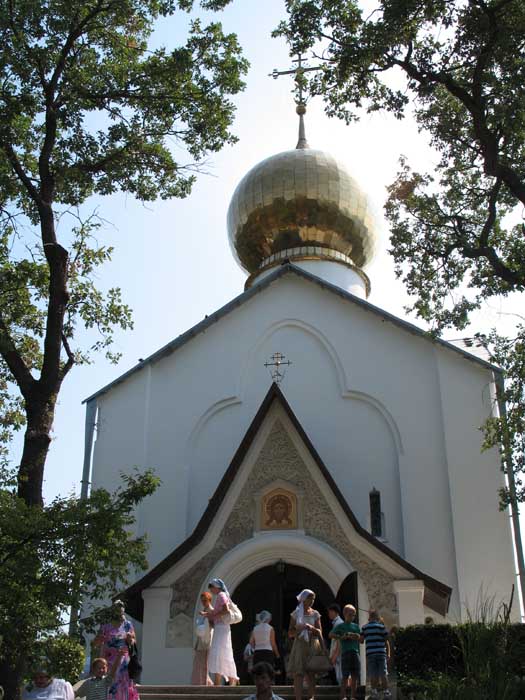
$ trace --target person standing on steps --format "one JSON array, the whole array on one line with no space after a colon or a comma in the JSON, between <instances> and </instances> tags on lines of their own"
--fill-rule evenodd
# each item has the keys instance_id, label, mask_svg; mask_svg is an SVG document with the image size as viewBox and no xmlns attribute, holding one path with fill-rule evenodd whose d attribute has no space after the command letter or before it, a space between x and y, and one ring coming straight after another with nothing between
<instances>
[{"instance_id":1,"label":"person standing on steps","mask_svg":"<svg viewBox=\"0 0 525 700\"><path fill-rule=\"evenodd\" d=\"M194 653L191 681L192 685L213 685L208 672L208 658L213 632L208 618L198 614L196 622ZM200 594L200 601L202 606L202 610L208 612L213 612L213 608L211 604L212 596L210 592L206 591Z\"/></svg>"},{"instance_id":2,"label":"person standing on steps","mask_svg":"<svg viewBox=\"0 0 525 700\"><path fill-rule=\"evenodd\" d=\"M387 661L389 654L388 632L377 611L373 609L369 611L369 622L363 626L361 632L361 642L365 642L366 650L367 672L372 690L371 698L379 698L379 691L382 691L384 700L389 700L391 696L388 686Z\"/></svg>"},{"instance_id":3,"label":"person standing on steps","mask_svg":"<svg viewBox=\"0 0 525 700\"><path fill-rule=\"evenodd\" d=\"M246 697L244 700L284 700L281 697L273 693L272 685L273 685L275 678L275 674L273 666L266 662L259 662L253 666L252 673L256 689L256 693Z\"/></svg>"},{"instance_id":4,"label":"person standing on steps","mask_svg":"<svg viewBox=\"0 0 525 700\"><path fill-rule=\"evenodd\" d=\"M228 680L229 685L233 686L238 684L239 680L233 654L229 616L229 607L231 600L227 587L222 579L214 578L209 583L208 587L211 593L216 596L212 611L202 611L201 615L207 618L213 626L213 634L208 659L208 672L212 676L215 685L221 685L223 678Z\"/></svg>"},{"instance_id":5,"label":"person standing on steps","mask_svg":"<svg viewBox=\"0 0 525 700\"><path fill-rule=\"evenodd\" d=\"M343 611L344 623L339 625L332 630L328 636L332 639L337 639L341 645L341 660L342 678L340 686L340 696L341 700L345 699L348 686L350 684L352 700L357 698L357 686L361 668L360 663L359 648L361 633L359 625L354 622L356 615L356 608L349 604L344 606Z\"/></svg>"},{"instance_id":6,"label":"person standing on steps","mask_svg":"<svg viewBox=\"0 0 525 700\"><path fill-rule=\"evenodd\" d=\"M97 656L105 659L111 669L116 659L118 660L114 681L109 691L108 700L140 700L135 682L130 676L128 669L130 658L130 649L136 641L133 625L125 616L125 607L122 601L118 600L113 603L111 611L111 622L102 626L93 642L93 648L98 651Z\"/></svg>"},{"instance_id":7,"label":"person standing on steps","mask_svg":"<svg viewBox=\"0 0 525 700\"><path fill-rule=\"evenodd\" d=\"M332 673L335 673L337 684L340 685L342 676L341 665L341 650L340 643L335 639L331 639L329 652L330 660L334 668ZM343 623L344 621L340 614L341 613L340 606L336 603L329 605L327 611L333 629L338 625Z\"/></svg>"},{"instance_id":8,"label":"person standing on steps","mask_svg":"<svg viewBox=\"0 0 525 700\"><path fill-rule=\"evenodd\" d=\"M75 698L85 698L85 700L107 700L109 692L114 681L115 675L120 664L121 659L125 653L125 649L120 649L114 660L111 671L105 658L95 658L91 664L91 676L87 679L79 686L74 688Z\"/></svg>"},{"instance_id":9,"label":"person standing on steps","mask_svg":"<svg viewBox=\"0 0 525 700\"><path fill-rule=\"evenodd\" d=\"M250 638L250 644L254 651L253 665L263 661L269 663L275 668L275 660L281 657L276 643L275 630L270 624L272 617L271 612L264 610L257 614L256 619L257 623L253 629Z\"/></svg>"},{"instance_id":10,"label":"person standing on steps","mask_svg":"<svg viewBox=\"0 0 525 700\"><path fill-rule=\"evenodd\" d=\"M32 686L25 688L22 694L22 700L74 700L74 692L71 684L63 679L54 678L49 670L44 667L39 667L34 670L32 676Z\"/></svg>"},{"instance_id":11,"label":"person standing on steps","mask_svg":"<svg viewBox=\"0 0 525 700\"><path fill-rule=\"evenodd\" d=\"M288 663L287 672L294 677L294 688L295 700L302 700L303 679L306 679L310 700L314 700L315 692L315 673L307 670L307 664L310 656L322 653L322 632L319 612L313 609L315 598L315 593L307 588L297 595L298 604L290 618L289 637L294 640Z\"/></svg>"}]
</instances>

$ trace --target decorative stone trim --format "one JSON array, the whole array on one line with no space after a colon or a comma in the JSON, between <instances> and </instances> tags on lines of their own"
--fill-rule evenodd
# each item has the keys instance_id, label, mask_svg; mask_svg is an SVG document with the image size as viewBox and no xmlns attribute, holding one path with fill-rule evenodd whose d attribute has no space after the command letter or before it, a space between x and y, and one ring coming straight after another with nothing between
<instances>
[{"instance_id":1,"label":"decorative stone trim","mask_svg":"<svg viewBox=\"0 0 525 700\"><path fill-rule=\"evenodd\" d=\"M181 614L193 618L200 590L216 564L236 546L253 537L258 525L254 505L254 494L265 494L272 490L276 483L293 484L293 492L301 496L304 534L331 547L346 559L349 565L349 571L356 569L367 590L370 605L381 610L390 625L397 619L397 603L393 588L393 577L350 543L328 502L303 461L280 419L277 418L241 491L238 499L218 536L214 547L173 583L173 593L170 609L170 618L174 619Z\"/></svg>"}]
</instances>

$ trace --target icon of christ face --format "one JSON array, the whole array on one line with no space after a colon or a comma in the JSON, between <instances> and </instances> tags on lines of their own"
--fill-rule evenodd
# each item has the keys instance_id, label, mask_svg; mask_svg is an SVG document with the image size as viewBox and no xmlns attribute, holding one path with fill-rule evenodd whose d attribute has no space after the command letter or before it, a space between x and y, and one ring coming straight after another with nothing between
<instances>
[{"instance_id":1,"label":"icon of christ face","mask_svg":"<svg viewBox=\"0 0 525 700\"><path fill-rule=\"evenodd\" d=\"M266 507L267 519L266 526L289 526L292 524L291 517L290 518L292 509L290 501L285 495L276 495L270 499Z\"/></svg>"}]
</instances>

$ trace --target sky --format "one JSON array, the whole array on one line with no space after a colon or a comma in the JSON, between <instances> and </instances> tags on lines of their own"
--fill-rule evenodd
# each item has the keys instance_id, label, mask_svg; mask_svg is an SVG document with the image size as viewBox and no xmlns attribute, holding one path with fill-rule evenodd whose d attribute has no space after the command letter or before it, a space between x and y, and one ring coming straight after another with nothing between
<instances>
[{"instance_id":1,"label":"sky","mask_svg":"<svg viewBox=\"0 0 525 700\"><path fill-rule=\"evenodd\" d=\"M95 210L107 222L97 236L99 242L115 247L112 261L97 271L100 288L121 287L124 300L133 308L134 330L116 333L115 350L123 354L118 366L111 365L100 355L91 365L74 368L66 379L58 400L53 438L46 467L44 491L45 499L79 490L84 448L84 407L81 401L165 344L242 292L246 275L233 260L227 239L226 214L235 186L252 166L269 156L296 146L298 124L292 93L293 85L291 77L269 78L272 69L286 70L293 67L285 41L271 38L271 32L285 16L283 0L236 0L216 17L205 13L204 18L220 19L226 31L235 32L251 65L244 92L236 98L237 112L233 130L239 142L210 157L206 165L207 174L200 175L191 195L186 199L140 205L131 196L117 195L88 202L87 210ZM320 98L309 102L305 129L310 146L336 154L368 194L378 213L382 247L367 272L372 282L370 302L399 316L423 324L403 311L408 301L401 282L395 279L392 259L388 255L388 230L381 216L387 187L395 177L402 154L415 169L429 170L436 158L410 118L398 121L387 115L364 116L360 122L350 126L325 116ZM183 43L188 19L182 15L159 22L152 43L172 48ZM494 303L483 311L486 325L501 323L499 304ZM15 465L22 441L13 442L13 460ZM457 332L445 337L456 338Z\"/></svg>"}]
</instances>

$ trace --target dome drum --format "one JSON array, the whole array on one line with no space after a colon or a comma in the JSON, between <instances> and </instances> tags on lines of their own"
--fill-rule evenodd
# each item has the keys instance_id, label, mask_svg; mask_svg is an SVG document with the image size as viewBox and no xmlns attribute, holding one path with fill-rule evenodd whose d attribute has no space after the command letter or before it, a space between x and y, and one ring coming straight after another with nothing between
<instances>
[{"instance_id":1,"label":"dome drum","mask_svg":"<svg viewBox=\"0 0 525 700\"><path fill-rule=\"evenodd\" d=\"M276 266L288 261L295 261L297 264L303 261L320 260L325 260L338 263L353 271L361 280L364 291L365 298L367 298L370 292L370 281L365 272L353 264L349 257L333 249L316 246L302 246L289 249L284 249L274 254L263 260L257 271L249 276L245 284L245 289L249 289L259 275Z\"/></svg>"}]
</instances>

